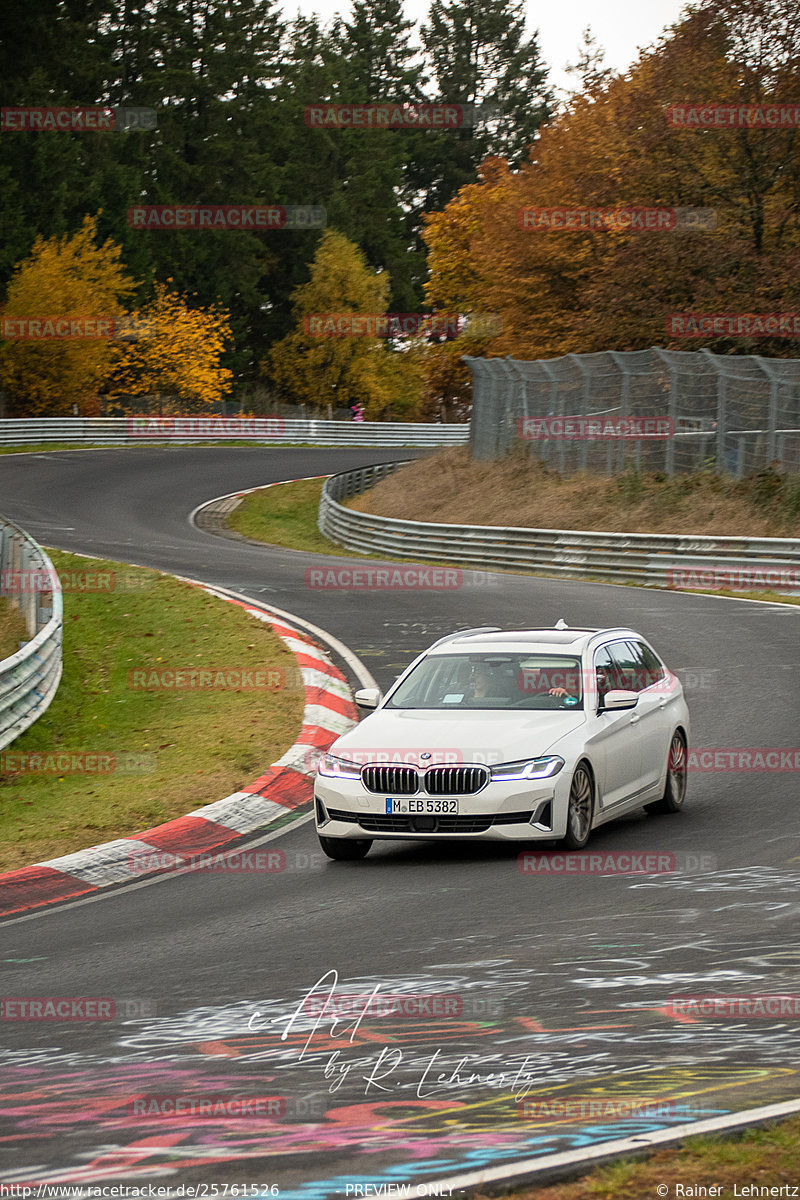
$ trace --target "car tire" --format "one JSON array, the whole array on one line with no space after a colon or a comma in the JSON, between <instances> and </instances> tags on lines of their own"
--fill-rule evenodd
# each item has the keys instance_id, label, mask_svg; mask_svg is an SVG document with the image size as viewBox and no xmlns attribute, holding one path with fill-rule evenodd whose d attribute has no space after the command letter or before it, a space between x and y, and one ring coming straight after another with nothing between
<instances>
[{"instance_id":1,"label":"car tire","mask_svg":"<svg viewBox=\"0 0 800 1200\"><path fill-rule=\"evenodd\" d=\"M667 770L664 793L661 799L645 805L645 811L652 814L675 813L682 810L686 794L687 778L687 751L686 740L680 731L676 730L671 740L667 763Z\"/></svg>"},{"instance_id":2,"label":"car tire","mask_svg":"<svg viewBox=\"0 0 800 1200\"><path fill-rule=\"evenodd\" d=\"M594 781L590 770L586 762L580 762L575 770L570 787L567 817L567 831L562 841L563 846L571 850L582 849L587 843L591 834L595 803L595 792Z\"/></svg>"},{"instance_id":3,"label":"car tire","mask_svg":"<svg viewBox=\"0 0 800 1200\"><path fill-rule=\"evenodd\" d=\"M354 861L362 859L366 856L372 845L372 840L357 840L326 837L318 834L319 841L322 849L329 858L338 861Z\"/></svg>"}]
</instances>

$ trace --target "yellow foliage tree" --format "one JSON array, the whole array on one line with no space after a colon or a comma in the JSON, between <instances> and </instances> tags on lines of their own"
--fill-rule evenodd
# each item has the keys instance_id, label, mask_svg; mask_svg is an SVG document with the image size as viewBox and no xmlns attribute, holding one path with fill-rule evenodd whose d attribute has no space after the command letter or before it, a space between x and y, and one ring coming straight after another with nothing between
<instances>
[{"instance_id":1,"label":"yellow foliage tree","mask_svg":"<svg viewBox=\"0 0 800 1200\"><path fill-rule=\"evenodd\" d=\"M121 248L110 239L97 246L96 218L87 216L79 232L62 238L36 239L30 256L16 266L8 291L0 333L10 334L0 341L0 385L11 394L13 414L36 416L71 415L75 408L85 416L98 412L98 392L110 369L114 352L109 336L93 336L99 329L113 331L113 323L125 314L124 301L133 295L135 284L121 266ZM51 329L66 331L53 340L38 340L49 318Z\"/></svg>"},{"instance_id":2,"label":"yellow foliage tree","mask_svg":"<svg viewBox=\"0 0 800 1200\"><path fill-rule=\"evenodd\" d=\"M318 337L306 330L305 319L315 314L346 313L376 314L385 312L389 291L389 275L371 271L361 251L342 234L328 229L323 235L311 269L311 280L294 291L293 300L297 328L274 346L262 368L281 393L292 400L322 409L328 404L341 407L364 406L366 419L388 419L415 415L422 393L422 372L416 350L392 351L382 337Z\"/></svg>"},{"instance_id":3,"label":"yellow foliage tree","mask_svg":"<svg viewBox=\"0 0 800 1200\"><path fill-rule=\"evenodd\" d=\"M167 414L220 402L230 390L234 374L229 369L219 365L226 343L233 336L226 314L218 311L189 307L185 299L162 284L156 284L154 299L134 315L130 322L129 333L116 344L114 377L106 390L109 396L155 396L157 412Z\"/></svg>"}]
</instances>

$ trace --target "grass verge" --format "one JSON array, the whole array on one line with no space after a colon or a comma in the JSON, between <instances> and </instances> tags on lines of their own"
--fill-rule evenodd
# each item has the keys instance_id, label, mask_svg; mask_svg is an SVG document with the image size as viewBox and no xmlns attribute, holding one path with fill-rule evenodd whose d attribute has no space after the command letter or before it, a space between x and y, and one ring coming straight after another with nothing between
<instances>
[{"instance_id":1,"label":"grass verge","mask_svg":"<svg viewBox=\"0 0 800 1200\"><path fill-rule=\"evenodd\" d=\"M243 536L281 547L308 552L352 557L352 553L323 536L317 527L317 520L320 497L324 480L312 479L273 486L248 494L228 518L229 527Z\"/></svg>"},{"instance_id":2,"label":"grass verge","mask_svg":"<svg viewBox=\"0 0 800 1200\"><path fill-rule=\"evenodd\" d=\"M511 1193L516 1200L651 1200L658 1195L676 1200L682 1197L705 1196L727 1197L793 1195L792 1190L777 1191L761 1190L798 1183L798 1143L800 1139L800 1117L793 1117L778 1124L739 1135L689 1138L680 1147L660 1150L645 1160L621 1160L596 1170L578 1180L561 1184L520 1189ZM748 1192L747 1185L756 1185Z\"/></svg>"},{"instance_id":3,"label":"grass verge","mask_svg":"<svg viewBox=\"0 0 800 1200\"><path fill-rule=\"evenodd\" d=\"M8 600L0 598L0 661L13 655L20 649L20 642L27 639L27 630L25 621L17 609L11 605Z\"/></svg>"},{"instance_id":4,"label":"grass verge","mask_svg":"<svg viewBox=\"0 0 800 1200\"><path fill-rule=\"evenodd\" d=\"M56 697L41 719L0 754L0 870L10 870L151 827L228 795L258 776L294 742L302 722L304 693L295 660L268 626L196 587L149 570L48 551L62 579L104 571L114 577L109 591L64 591L64 671ZM276 690L235 687L237 676L214 677L215 688L140 688L158 682L151 672L196 668L267 673L260 680ZM101 756L94 771L62 772L48 755L82 753ZM40 770L19 773L20 755L41 755Z\"/></svg>"}]
</instances>

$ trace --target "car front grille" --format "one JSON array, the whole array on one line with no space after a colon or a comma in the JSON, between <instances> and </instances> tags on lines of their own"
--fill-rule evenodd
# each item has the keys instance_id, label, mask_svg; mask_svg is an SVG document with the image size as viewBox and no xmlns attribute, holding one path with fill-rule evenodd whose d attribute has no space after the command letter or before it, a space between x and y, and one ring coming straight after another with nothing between
<instances>
[{"instance_id":1,"label":"car front grille","mask_svg":"<svg viewBox=\"0 0 800 1200\"><path fill-rule=\"evenodd\" d=\"M431 795L472 795L481 790L489 780L489 769L484 766L436 766L429 769L423 776L423 783L426 792Z\"/></svg>"},{"instance_id":2,"label":"car front grille","mask_svg":"<svg viewBox=\"0 0 800 1200\"><path fill-rule=\"evenodd\" d=\"M365 832L379 833L457 834L486 832L494 825L529 823L533 815L531 811L514 813L461 815L457 816L439 814L428 816L419 815L354 813L343 810L328 809L329 819L359 824Z\"/></svg>"},{"instance_id":3,"label":"car front grille","mask_svg":"<svg viewBox=\"0 0 800 1200\"><path fill-rule=\"evenodd\" d=\"M361 771L361 781L369 792L391 795L413 795L419 790L419 776L416 768L403 766L367 765Z\"/></svg>"},{"instance_id":4,"label":"car front grille","mask_svg":"<svg viewBox=\"0 0 800 1200\"><path fill-rule=\"evenodd\" d=\"M366 789L375 794L392 795L413 795L423 789L429 795L440 796L473 795L480 791L490 779L490 773L487 767L482 765L460 766L434 766L421 773L416 767L380 765L366 765L361 772L361 780Z\"/></svg>"}]
</instances>

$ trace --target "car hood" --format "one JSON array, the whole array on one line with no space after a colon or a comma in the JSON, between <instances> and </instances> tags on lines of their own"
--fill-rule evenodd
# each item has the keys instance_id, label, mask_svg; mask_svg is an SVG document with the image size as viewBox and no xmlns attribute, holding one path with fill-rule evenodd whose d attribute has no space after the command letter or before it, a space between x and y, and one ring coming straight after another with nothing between
<instances>
[{"instance_id":1,"label":"car hood","mask_svg":"<svg viewBox=\"0 0 800 1200\"><path fill-rule=\"evenodd\" d=\"M368 761L368 752L375 752L377 761L400 761L415 765L423 752L433 756L423 764L474 762L498 763L543 755L555 743L585 723L585 713L560 710L517 713L479 710L460 711L457 716L440 711L404 710L378 710L336 741L329 752L345 758L349 751L360 765Z\"/></svg>"}]
</instances>

